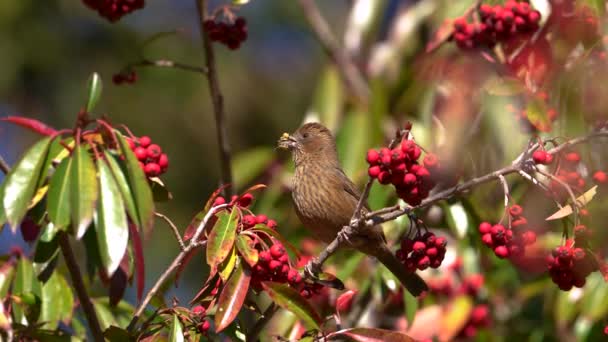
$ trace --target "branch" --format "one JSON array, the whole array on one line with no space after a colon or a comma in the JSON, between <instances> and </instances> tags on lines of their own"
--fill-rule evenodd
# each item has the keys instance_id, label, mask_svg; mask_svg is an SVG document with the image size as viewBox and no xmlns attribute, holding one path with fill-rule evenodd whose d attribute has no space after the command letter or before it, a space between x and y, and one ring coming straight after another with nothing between
<instances>
[{"instance_id":1,"label":"branch","mask_svg":"<svg viewBox=\"0 0 608 342\"><path fill-rule=\"evenodd\" d=\"M232 184L232 176L230 150L227 138L225 119L225 114L223 96L220 90L215 61L215 57L212 43L205 31L204 26L204 22L208 15L207 8L208 0L195 0L198 11L199 18L198 18L203 47L205 54L207 75L208 84L215 116L216 131L218 140L218 145L221 164L221 181L222 185ZM234 191L235 185L230 188Z\"/></svg>"},{"instance_id":2,"label":"branch","mask_svg":"<svg viewBox=\"0 0 608 342\"><path fill-rule=\"evenodd\" d=\"M5 175L9 173L10 171L10 167L6 161L4 160L2 156L0 156L0 169Z\"/></svg>"},{"instance_id":3,"label":"branch","mask_svg":"<svg viewBox=\"0 0 608 342\"><path fill-rule=\"evenodd\" d=\"M180 246L180 250L182 250L182 251L186 248L178 229L175 225L167 216L157 212L155 212L155 216L156 216L164 220L171 228Z\"/></svg>"},{"instance_id":4,"label":"branch","mask_svg":"<svg viewBox=\"0 0 608 342\"><path fill-rule=\"evenodd\" d=\"M195 248L205 245L207 241L199 242L197 241L203 232L210 219L218 211L228 207L228 204L223 204L211 208L199 224L188 245L184 247L165 271L161 275L153 286L146 295L144 299L137 308L132 319L127 328L128 332L132 332L138 320L148 304L169 277L180 265L189 252Z\"/></svg>"},{"instance_id":5,"label":"branch","mask_svg":"<svg viewBox=\"0 0 608 342\"><path fill-rule=\"evenodd\" d=\"M98 342L103 342L104 340L103 333L96 313L90 298L86 291L81 273L69 242L67 234L64 232L59 232L58 235L59 244L72 280L77 296L82 307L94 340Z\"/></svg>"},{"instance_id":6,"label":"branch","mask_svg":"<svg viewBox=\"0 0 608 342\"><path fill-rule=\"evenodd\" d=\"M335 64L342 79L348 91L362 103L367 104L370 96L370 91L366 82L363 76L334 36L328 24L321 14L314 0L298 0L306 18L311 26L319 41L326 52Z\"/></svg>"},{"instance_id":7,"label":"branch","mask_svg":"<svg viewBox=\"0 0 608 342\"><path fill-rule=\"evenodd\" d=\"M418 206L413 206L407 205L403 208L396 206L381 209L368 213L363 219L355 220L348 225L343 227L341 231L333 241L319 254L318 258L313 258L306 267L306 271L320 271L322 265L336 250L341 243L348 239L356 230L365 227L369 227L393 220L401 216L406 215L416 210L425 208L443 200L449 199L455 196L468 191L480 185L496 180L513 173L524 173L534 165L534 161L530 157L530 152L540 148L539 143L528 147L526 151L512 162L510 165L482 176L474 178L470 180L434 194L426 198ZM608 130L597 130L586 135L569 140L558 146L547 151L552 154L556 154L572 146L584 143L595 138L608 137ZM527 156L525 159L521 156Z\"/></svg>"},{"instance_id":8,"label":"branch","mask_svg":"<svg viewBox=\"0 0 608 342\"><path fill-rule=\"evenodd\" d=\"M268 307L263 313L262 316L255 324L247 335L246 342L256 342L261 331L272 318L279 308L275 303L271 303Z\"/></svg>"},{"instance_id":9,"label":"branch","mask_svg":"<svg viewBox=\"0 0 608 342\"><path fill-rule=\"evenodd\" d=\"M207 68L186 64L165 59L153 60L144 59L142 61L134 63L129 66L134 67L157 67L172 68L181 70L194 72L206 75L208 73Z\"/></svg>"}]
</instances>

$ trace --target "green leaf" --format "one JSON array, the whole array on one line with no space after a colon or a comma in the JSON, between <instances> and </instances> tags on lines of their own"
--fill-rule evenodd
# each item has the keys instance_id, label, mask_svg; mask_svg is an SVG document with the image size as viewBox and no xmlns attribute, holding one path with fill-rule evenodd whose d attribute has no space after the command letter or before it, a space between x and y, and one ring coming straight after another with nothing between
<instances>
[{"instance_id":1,"label":"green leaf","mask_svg":"<svg viewBox=\"0 0 608 342\"><path fill-rule=\"evenodd\" d=\"M230 254L219 266L219 272L218 272L223 282L225 282L230 276L232 272L233 271L237 261L237 258L236 247L232 246L234 247L231 250Z\"/></svg>"},{"instance_id":2,"label":"green leaf","mask_svg":"<svg viewBox=\"0 0 608 342\"><path fill-rule=\"evenodd\" d=\"M551 121L549 117L548 112L547 104L541 99L537 99L535 98L530 100L527 106L526 111L526 117L534 127L540 131L547 132L551 127Z\"/></svg>"},{"instance_id":3,"label":"green leaf","mask_svg":"<svg viewBox=\"0 0 608 342\"><path fill-rule=\"evenodd\" d=\"M409 328L413 325L417 310L418 310L418 299L412 295L409 291L403 291L404 300L405 308L405 316L407 320Z\"/></svg>"},{"instance_id":4,"label":"green leaf","mask_svg":"<svg viewBox=\"0 0 608 342\"><path fill-rule=\"evenodd\" d=\"M47 282L42 287L42 293L41 297L42 303L41 310L40 321L46 322L45 327L49 329L55 329L59 321L68 324L72 319L74 300L70 285L67 282L58 272L54 272Z\"/></svg>"},{"instance_id":5,"label":"green leaf","mask_svg":"<svg viewBox=\"0 0 608 342\"><path fill-rule=\"evenodd\" d=\"M36 276L32 263L28 259L21 257L18 263L13 286L12 294L21 297L32 297L40 298L41 292L41 285ZM26 317L26 311L24 311L21 305L13 305L13 316L16 323L29 324L36 323L29 321Z\"/></svg>"},{"instance_id":6,"label":"green leaf","mask_svg":"<svg viewBox=\"0 0 608 342\"><path fill-rule=\"evenodd\" d=\"M345 340L365 342L383 342L387 341L394 342L415 342L416 340L409 336L400 332L374 328L352 328L350 329L345 329L331 333L327 336L328 340Z\"/></svg>"},{"instance_id":7,"label":"green leaf","mask_svg":"<svg viewBox=\"0 0 608 342\"><path fill-rule=\"evenodd\" d=\"M304 321L309 327L319 329L322 322L321 318L309 302L305 299L294 289L285 284L273 282L261 282L264 289L276 304L293 313L300 319Z\"/></svg>"},{"instance_id":8,"label":"green leaf","mask_svg":"<svg viewBox=\"0 0 608 342\"><path fill-rule=\"evenodd\" d=\"M148 234L152 228L154 216L154 209L153 196L145 175L139 164L139 162L129 147L120 131L115 131L120 145L122 154L125 158L125 162L128 184L134 199L138 217L137 224L144 236Z\"/></svg>"},{"instance_id":9,"label":"green leaf","mask_svg":"<svg viewBox=\"0 0 608 342\"><path fill-rule=\"evenodd\" d=\"M237 210L231 210L229 214L227 211L222 211L217 214L218 219L211 231L208 238L206 253L207 262L214 273L217 269L218 265L228 256L232 249L236 236L236 230L238 222L238 217Z\"/></svg>"},{"instance_id":10,"label":"green leaf","mask_svg":"<svg viewBox=\"0 0 608 342\"><path fill-rule=\"evenodd\" d=\"M177 316L178 315L173 315L173 319L171 327L169 334L169 341L172 342L183 342L184 340L183 332L181 324Z\"/></svg>"},{"instance_id":11,"label":"green leaf","mask_svg":"<svg viewBox=\"0 0 608 342\"><path fill-rule=\"evenodd\" d=\"M2 199L4 198L4 190L6 182L2 182L0 185L0 232L2 232L4 225L5 224L7 220Z\"/></svg>"},{"instance_id":12,"label":"green leaf","mask_svg":"<svg viewBox=\"0 0 608 342\"><path fill-rule=\"evenodd\" d=\"M104 337L111 342L118 342L129 341L133 339L130 335L128 331L115 326L110 326L110 327L106 329L103 333Z\"/></svg>"},{"instance_id":13,"label":"green leaf","mask_svg":"<svg viewBox=\"0 0 608 342\"><path fill-rule=\"evenodd\" d=\"M98 197L98 181L96 175L96 169L91 157L87 149L77 143L74 149L72 157L71 173L70 187L71 185L70 199L70 203L72 215L72 226L76 234L76 239L81 239L92 221L95 208L95 203Z\"/></svg>"},{"instance_id":14,"label":"green leaf","mask_svg":"<svg viewBox=\"0 0 608 342\"><path fill-rule=\"evenodd\" d=\"M34 261L33 266L36 273L40 280L44 282L46 277L42 276L49 271L52 271L53 263L56 262L56 258L59 253L59 248L58 244L57 239L53 239L49 241L45 241L38 239L35 250L33 261Z\"/></svg>"},{"instance_id":15,"label":"green leaf","mask_svg":"<svg viewBox=\"0 0 608 342\"><path fill-rule=\"evenodd\" d=\"M107 274L112 275L119 265L124 255L128 245L129 235L127 217L124 207L124 204L118 184L117 184L110 168L106 162L100 160L98 162L100 189L97 214L95 216L95 226L100 255Z\"/></svg>"},{"instance_id":16,"label":"green leaf","mask_svg":"<svg viewBox=\"0 0 608 342\"><path fill-rule=\"evenodd\" d=\"M91 298L100 323L101 328L105 331L107 329L111 326L126 327L130 322L133 316L134 308L129 304L124 301L120 301L115 307L110 307L108 297L104 297L100 298Z\"/></svg>"},{"instance_id":17,"label":"green leaf","mask_svg":"<svg viewBox=\"0 0 608 342\"><path fill-rule=\"evenodd\" d=\"M47 137L38 142L28 150L5 178L4 191L2 195L2 202L6 218L14 232L22 220L28 208L28 204L36 191L36 187L40 172L49 148L51 138Z\"/></svg>"},{"instance_id":18,"label":"green leaf","mask_svg":"<svg viewBox=\"0 0 608 342\"><path fill-rule=\"evenodd\" d=\"M253 246L253 240L245 235L241 234L237 235L236 245L239 253L248 264L252 267L256 265L259 259L259 255L258 251Z\"/></svg>"},{"instance_id":19,"label":"green leaf","mask_svg":"<svg viewBox=\"0 0 608 342\"><path fill-rule=\"evenodd\" d=\"M53 223L49 222L42 230L42 232L39 238L39 240L46 242L49 242L54 239L56 235L56 234L61 230L56 227L55 227Z\"/></svg>"},{"instance_id":20,"label":"green leaf","mask_svg":"<svg viewBox=\"0 0 608 342\"><path fill-rule=\"evenodd\" d=\"M94 72L89 78L87 82L88 97L87 98L86 111L91 112L97 104L101 96L103 86L102 81L98 73Z\"/></svg>"},{"instance_id":21,"label":"green leaf","mask_svg":"<svg viewBox=\"0 0 608 342\"><path fill-rule=\"evenodd\" d=\"M251 277L251 273L248 266L241 261L239 261L237 266L232 275L225 284L219 297L217 304L217 308L215 318L216 331L219 332L226 328L236 317L238 313L239 313L244 302L249 288Z\"/></svg>"},{"instance_id":22,"label":"green leaf","mask_svg":"<svg viewBox=\"0 0 608 342\"><path fill-rule=\"evenodd\" d=\"M258 177L276 156L274 149L270 147L257 147L259 148L250 149L235 155L232 162L234 173L234 184L238 184L240 187L248 184Z\"/></svg>"},{"instance_id":23,"label":"green leaf","mask_svg":"<svg viewBox=\"0 0 608 342\"><path fill-rule=\"evenodd\" d=\"M7 295L11 285L15 271L15 269L12 265L8 264L3 264L5 265L0 266L0 298L5 298Z\"/></svg>"},{"instance_id":24,"label":"green leaf","mask_svg":"<svg viewBox=\"0 0 608 342\"><path fill-rule=\"evenodd\" d=\"M56 170L51 179L47 196L47 209L49 218L56 228L64 228L68 226L70 222L71 211L70 208L70 195L71 191L70 186L70 180L72 176L70 171L72 163L72 158L65 158L59 165Z\"/></svg>"},{"instance_id":25,"label":"green leaf","mask_svg":"<svg viewBox=\"0 0 608 342\"><path fill-rule=\"evenodd\" d=\"M138 216L133 195L129 187L126 176L123 172L122 168L119 165L115 157L107 151L104 151L104 156L120 190L127 212L130 218L135 222L139 222Z\"/></svg>"}]
</instances>

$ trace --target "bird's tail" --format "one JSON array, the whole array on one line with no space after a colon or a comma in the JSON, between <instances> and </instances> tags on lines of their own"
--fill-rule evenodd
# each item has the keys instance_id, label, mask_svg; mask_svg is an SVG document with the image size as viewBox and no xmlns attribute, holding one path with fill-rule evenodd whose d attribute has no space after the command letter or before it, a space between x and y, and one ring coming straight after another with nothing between
<instances>
[{"instance_id":1,"label":"bird's tail","mask_svg":"<svg viewBox=\"0 0 608 342\"><path fill-rule=\"evenodd\" d=\"M372 255L373 255L396 276L406 289L415 296L419 296L424 291L428 291L428 286L422 278L414 272L408 272L404 265L403 265L389 249L387 245L383 244L379 249L377 245Z\"/></svg>"}]
</instances>

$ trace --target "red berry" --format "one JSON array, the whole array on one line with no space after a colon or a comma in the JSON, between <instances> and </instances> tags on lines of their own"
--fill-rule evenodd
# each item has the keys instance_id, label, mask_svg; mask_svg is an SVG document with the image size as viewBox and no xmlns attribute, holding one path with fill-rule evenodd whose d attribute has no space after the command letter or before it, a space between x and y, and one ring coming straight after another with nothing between
<instances>
[{"instance_id":1,"label":"red berry","mask_svg":"<svg viewBox=\"0 0 608 342\"><path fill-rule=\"evenodd\" d=\"M152 144L147 147L147 154L148 158L155 159L159 158L162 153L162 150L160 146L156 144Z\"/></svg>"},{"instance_id":2,"label":"red berry","mask_svg":"<svg viewBox=\"0 0 608 342\"><path fill-rule=\"evenodd\" d=\"M268 220L267 216L263 214L260 214L255 217L255 219L257 224L265 224Z\"/></svg>"},{"instance_id":3,"label":"red berry","mask_svg":"<svg viewBox=\"0 0 608 342\"><path fill-rule=\"evenodd\" d=\"M261 251L260 250L258 259L260 263L267 264L272 260L272 257L269 251L265 250L263 251Z\"/></svg>"},{"instance_id":4,"label":"red berry","mask_svg":"<svg viewBox=\"0 0 608 342\"><path fill-rule=\"evenodd\" d=\"M243 195L238 199L238 205L242 207L247 207L252 203L253 199L253 195L249 193L247 193Z\"/></svg>"},{"instance_id":5,"label":"red berry","mask_svg":"<svg viewBox=\"0 0 608 342\"><path fill-rule=\"evenodd\" d=\"M525 231L523 235L523 241L525 245L530 245L535 243L536 241L536 233L535 233L532 231Z\"/></svg>"},{"instance_id":6,"label":"red berry","mask_svg":"<svg viewBox=\"0 0 608 342\"><path fill-rule=\"evenodd\" d=\"M289 258L288 254L284 253L286 254L281 255L278 259L281 263L286 264L290 263L289 262Z\"/></svg>"},{"instance_id":7,"label":"red berry","mask_svg":"<svg viewBox=\"0 0 608 342\"><path fill-rule=\"evenodd\" d=\"M297 285L301 283L302 279L301 275L295 269L291 269L288 271L287 278L288 282L293 285Z\"/></svg>"},{"instance_id":8,"label":"red berry","mask_svg":"<svg viewBox=\"0 0 608 342\"><path fill-rule=\"evenodd\" d=\"M199 316L201 317L205 315L206 311L204 307L200 305L197 305L191 309L191 311L194 315Z\"/></svg>"},{"instance_id":9,"label":"red berry","mask_svg":"<svg viewBox=\"0 0 608 342\"><path fill-rule=\"evenodd\" d=\"M434 154L430 153L426 155L423 160L423 164L426 168L431 169L433 169L438 166L438 157Z\"/></svg>"},{"instance_id":10,"label":"red berry","mask_svg":"<svg viewBox=\"0 0 608 342\"><path fill-rule=\"evenodd\" d=\"M390 173L386 171L381 171L378 176L378 180L381 184L385 185L390 183L391 181L391 177Z\"/></svg>"},{"instance_id":11,"label":"red berry","mask_svg":"<svg viewBox=\"0 0 608 342\"><path fill-rule=\"evenodd\" d=\"M168 156L164 153L160 155L158 162L159 165L163 171L167 169L169 164Z\"/></svg>"},{"instance_id":12,"label":"red berry","mask_svg":"<svg viewBox=\"0 0 608 342\"><path fill-rule=\"evenodd\" d=\"M608 175L603 171L596 171L593 175L593 179L596 183L600 184L604 184L608 182Z\"/></svg>"},{"instance_id":13,"label":"red berry","mask_svg":"<svg viewBox=\"0 0 608 342\"><path fill-rule=\"evenodd\" d=\"M368 170L368 175L372 178L378 178L381 172L381 170L380 166L376 166L371 166Z\"/></svg>"},{"instance_id":14,"label":"red berry","mask_svg":"<svg viewBox=\"0 0 608 342\"><path fill-rule=\"evenodd\" d=\"M242 219L242 223L245 228L247 228L255 226L256 222L256 217L252 215L244 215Z\"/></svg>"},{"instance_id":15,"label":"red berry","mask_svg":"<svg viewBox=\"0 0 608 342\"><path fill-rule=\"evenodd\" d=\"M144 171L147 176L150 177L155 177L159 175L161 171L160 166L157 164L152 162L145 165Z\"/></svg>"},{"instance_id":16,"label":"red berry","mask_svg":"<svg viewBox=\"0 0 608 342\"><path fill-rule=\"evenodd\" d=\"M420 270L424 270L430 266L431 262L430 263L430 258L427 256L423 256L417 263L417 268Z\"/></svg>"},{"instance_id":17,"label":"red berry","mask_svg":"<svg viewBox=\"0 0 608 342\"><path fill-rule=\"evenodd\" d=\"M366 159L367 161L370 165L377 165L380 159L380 157L379 152L373 149L370 149L367 153Z\"/></svg>"},{"instance_id":18,"label":"red berry","mask_svg":"<svg viewBox=\"0 0 608 342\"><path fill-rule=\"evenodd\" d=\"M271 219L267 221L266 226L272 229L276 229L277 225L277 222L275 220Z\"/></svg>"},{"instance_id":19,"label":"red berry","mask_svg":"<svg viewBox=\"0 0 608 342\"><path fill-rule=\"evenodd\" d=\"M213 206L216 206L221 205L226 203L226 201L223 196L218 196L215 200L213 204Z\"/></svg>"},{"instance_id":20,"label":"red berry","mask_svg":"<svg viewBox=\"0 0 608 342\"><path fill-rule=\"evenodd\" d=\"M420 254L423 253L426 249L426 245L424 242L420 241L416 241L413 245L413 251Z\"/></svg>"},{"instance_id":21,"label":"red berry","mask_svg":"<svg viewBox=\"0 0 608 342\"><path fill-rule=\"evenodd\" d=\"M574 152L570 152L565 155L565 160L571 163L575 164L579 162L580 162L580 156L578 153Z\"/></svg>"},{"instance_id":22,"label":"red berry","mask_svg":"<svg viewBox=\"0 0 608 342\"><path fill-rule=\"evenodd\" d=\"M134 153L136 157L139 161L143 161L147 159L148 156L147 151L144 147L140 146L135 148Z\"/></svg>"},{"instance_id":23,"label":"red berry","mask_svg":"<svg viewBox=\"0 0 608 342\"><path fill-rule=\"evenodd\" d=\"M268 264L268 268L273 272L277 272L281 270L283 265L280 261L276 260L271 260Z\"/></svg>"},{"instance_id":24,"label":"red berry","mask_svg":"<svg viewBox=\"0 0 608 342\"><path fill-rule=\"evenodd\" d=\"M130 149L133 150L134 150L136 146L134 141L131 139L127 138L126 141L129 146Z\"/></svg>"},{"instance_id":25,"label":"red berry","mask_svg":"<svg viewBox=\"0 0 608 342\"><path fill-rule=\"evenodd\" d=\"M428 248L426 251L426 255L430 258L433 258L437 256L438 252L437 248L433 247L432 248Z\"/></svg>"},{"instance_id":26,"label":"red berry","mask_svg":"<svg viewBox=\"0 0 608 342\"><path fill-rule=\"evenodd\" d=\"M286 253L286 251L282 244L278 244L278 243L271 246L270 251L271 256L275 259L278 259Z\"/></svg>"},{"instance_id":27,"label":"red berry","mask_svg":"<svg viewBox=\"0 0 608 342\"><path fill-rule=\"evenodd\" d=\"M479 228L478 229L481 234L485 234L490 233L492 226L490 223L486 222L482 222L479 226Z\"/></svg>"},{"instance_id":28,"label":"red berry","mask_svg":"<svg viewBox=\"0 0 608 342\"><path fill-rule=\"evenodd\" d=\"M435 241L435 246L438 248L445 249L447 245L447 239L444 237L437 237Z\"/></svg>"},{"instance_id":29,"label":"red berry","mask_svg":"<svg viewBox=\"0 0 608 342\"><path fill-rule=\"evenodd\" d=\"M210 322L208 320L204 320L206 321L201 322L198 326L199 331L204 334L210 329Z\"/></svg>"},{"instance_id":30,"label":"red berry","mask_svg":"<svg viewBox=\"0 0 608 342\"><path fill-rule=\"evenodd\" d=\"M513 217L518 217L522 215L523 211L522 207L516 204L517 205L512 205L509 209L509 214Z\"/></svg>"},{"instance_id":31,"label":"red berry","mask_svg":"<svg viewBox=\"0 0 608 342\"><path fill-rule=\"evenodd\" d=\"M148 136L143 136L139 138L139 143L141 147L147 148L151 143L151 138Z\"/></svg>"},{"instance_id":32,"label":"red berry","mask_svg":"<svg viewBox=\"0 0 608 342\"><path fill-rule=\"evenodd\" d=\"M499 246L497 246L494 250L495 254L500 258L507 258L509 255L509 251L507 247L503 245Z\"/></svg>"}]
</instances>

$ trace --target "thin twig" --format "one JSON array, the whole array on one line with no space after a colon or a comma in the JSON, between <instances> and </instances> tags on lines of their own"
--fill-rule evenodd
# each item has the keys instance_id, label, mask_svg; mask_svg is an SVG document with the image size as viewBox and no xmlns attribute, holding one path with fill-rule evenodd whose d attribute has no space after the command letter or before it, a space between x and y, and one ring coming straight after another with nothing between
<instances>
[{"instance_id":1,"label":"thin twig","mask_svg":"<svg viewBox=\"0 0 608 342\"><path fill-rule=\"evenodd\" d=\"M319 41L326 52L335 64L344 83L349 92L353 95L361 102L365 104L369 102L370 91L366 82L363 76L359 70L349 57L347 53L340 45L338 41L333 34L328 24L320 12L314 0L298 0L306 18L311 26Z\"/></svg>"},{"instance_id":2,"label":"thin twig","mask_svg":"<svg viewBox=\"0 0 608 342\"><path fill-rule=\"evenodd\" d=\"M578 213L579 211L579 202L576 197L570 186L565 182L559 178L549 173L543 171L539 168L535 168L536 172L537 172L561 185L567 192L569 196L572 201L572 206L574 213L575 221L575 225L578 225L579 217Z\"/></svg>"},{"instance_id":3,"label":"thin twig","mask_svg":"<svg viewBox=\"0 0 608 342\"><path fill-rule=\"evenodd\" d=\"M508 208L510 194L509 193L509 188L508 184L504 175L499 175L498 178L503 187L504 199L504 207L503 214L499 222L501 224L507 215L507 206Z\"/></svg>"},{"instance_id":4,"label":"thin twig","mask_svg":"<svg viewBox=\"0 0 608 342\"><path fill-rule=\"evenodd\" d=\"M246 342L256 342L260 333L266 325L272 318L279 308L275 303L271 303L268 307L263 313L261 318L256 321L255 325L251 329L246 338Z\"/></svg>"},{"instance_id":5,"label":"thin twig","mask_svg":"<svg viewBox=\"0 0 608 342\"><path fill-rule=\"evenodd\" d=\"M220 90L213 47L212 43L205 31L204 24L205 19L208 17L207 0L195 0L198 11L197 10L200 30L205 56L207 73L206 74L215 117L216 131L218 142L221 170L221 179L222 185L233 184L230 188L233 192L236 188L232 182L232 176L230 150L227 138L225 119L225 114L223 96ZM225 188L223 192L227 191Z\"/></svg>"},{"instance_id":6,"label":"thin twig","mask_svg":"<svg viewBox=\"0 0 608 342\"><path fill-rule=\"evenodd\" d=\"M10 171L10 167L6 161L4 160L2 156L0 156L0 169L4 174L8 174Z\"/></svg>"},{"instance_id":7,"label":"thin twig","mask_svg":"<svg viewBox=\"0 0 608 342\"><path fill-rule=\"evenodd\" d=\"M337 249L342 244L343 240L348 238L355 230L365 226L369 227L393 220L401 216L406 215L416 210L425 208L443 200L449 199L455 196L468 191L478 186L492 181L513 173L517 173L528 170L534 162L531 158L524 159L519 156L510 165L482 176L471 179L470 180L434 194L426 198L418 206L411 206L407 205L403 208L396 206L390 207L391 211L384 208L378 210L367 214L364 220L359 220L343 227L341 231L333 241L321 252L317 258L313 258L307 267L308 269L320 271L323 264ZM593 131L590 134L572 139L548 151L550 154L556 154L568 147L583 143L595 138L604 137L608 137L608 130ZM527 148L528 151L538 148L537 144Z\"/></svg>"},{"instance_id":8,"label":"thin twig","mask_svg":"<svg viewBox=\"0 0 608 342\"><path fill-rule=\"evenodd\" d=\"M227 207L229 204L224 204L211 208L199 224L189 244L177 255L173 261L157 280L153 287L149 291L134 313L133 317L127 329L131 333L135 327L135 325L146 307L155 294L159 291L162 286L169 277L181 264L188 253L195 248L205 245L206 241L200 242L196 242L199 238L210 219L216 212Z\"/></svg>"},{"instance_id":9,"label":"thin twig","mask_svg":"<svg viewBox=\"0 0 608 342\"><path fill-rule=\"evenodd\" d=\"M144 59L142 61L131 64L130 67L157 67L172 68L187 71L194 72L206 75L208 72L207 68L203 67L196 66L174 61L165 59L153 60Z\"/></svg>"},{"instance_id":10,"label":"thin twig","mask_svg":"<svg viewBox=\"0 0 608 342\"><path fill-rule=\"evenodd\" d=\"M103 333L96 313L90 297L87 293L82 276L71 247L66 232L58 232L58 238L59 244L74 287L80 303L82 307L94 340L98 342L103 342L104 340Z\"/></svg>"},{"instance_id":11,"label":"thin twig","mask_svg":"<svg viewBox=\"0 0 608 342\"><path fill-rule=\"evenodd\" d=\"M156 216L164 220L171 228L179 244L182 251L186 248L178 229L175 225L167 216L157 212L155 212L155 216Z\"/></svg>"}]
</instances>

